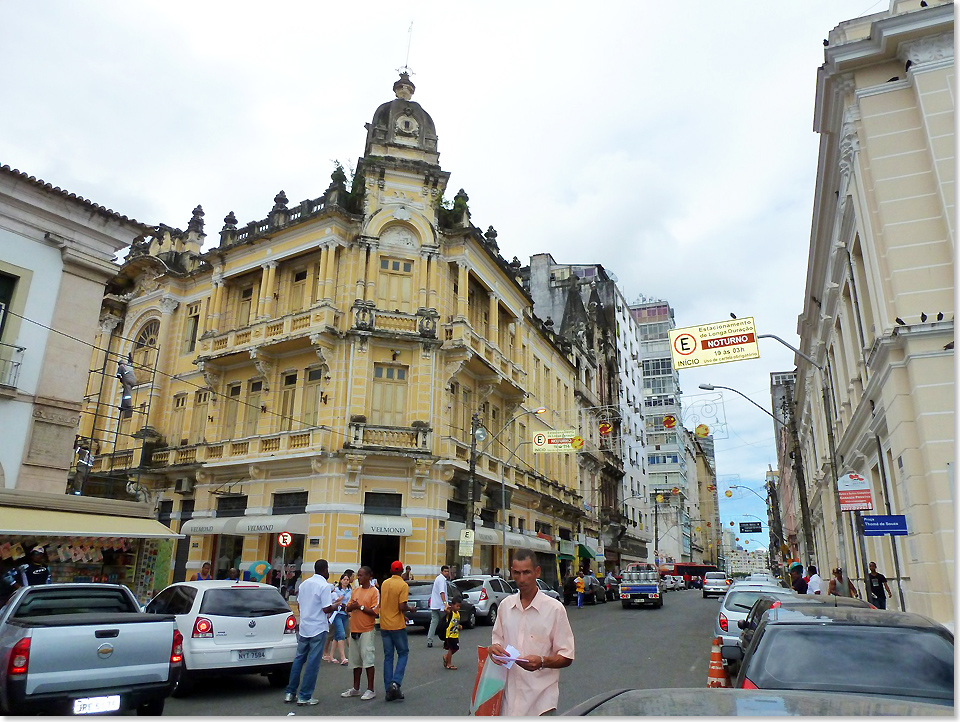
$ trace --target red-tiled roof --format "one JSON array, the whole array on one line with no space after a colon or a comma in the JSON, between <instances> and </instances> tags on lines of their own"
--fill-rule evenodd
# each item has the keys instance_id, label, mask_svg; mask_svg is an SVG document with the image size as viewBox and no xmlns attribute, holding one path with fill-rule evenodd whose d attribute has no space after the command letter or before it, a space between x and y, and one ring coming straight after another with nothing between
<instances>
[{"instance_id":1,"label":"red-tiled roof","mask_svg":"<svg viewBox=\"0 0 960 722\"><path fill-rule=\"evenodd\" d=\"M56 193L102 215L115 220L137 226L144 230L151 228L145 224L109 209L68 191L37 178L12 168L8 165L1 165L0 171L32 184L38 188Z\"/></svg>"}]
</instances>

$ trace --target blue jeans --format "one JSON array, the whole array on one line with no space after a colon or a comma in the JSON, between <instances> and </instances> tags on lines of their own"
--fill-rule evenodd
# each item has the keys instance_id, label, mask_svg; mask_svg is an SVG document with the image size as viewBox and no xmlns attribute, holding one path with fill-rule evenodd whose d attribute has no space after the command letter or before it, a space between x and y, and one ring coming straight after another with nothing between
<instances>
[{"instance_id":1,"label":"blue jeans","mask_svg":"<svg viewBox=\"0 0 960 722\"><path fill-rule=\"evenodd\" d=\"M285 691L290 694L296 694L299 686L299 700L306 700L312 698L316 684L319 671L321 658L327 635L327 630L312 637L304 637L297 633L298 646L296 654L292 664L289 681ZM303 674L303 679L301 684L301 670Z\"/></svg>"},{"instance_id":2,"label":"blue jeans","mask_svg":"<svg viewBox=\"0 0 960 722\"><path fill-rule=\"evenodd\" d=\"M582 608L583 606L584 593L582 592L578 592L577 595L577 604L578 608Z\"/></svg>"},{"instance_id":3,"label":"blue jeans","mask_svg":"<svg viewBox=\"0 0 960 722\"><path fill-rule=\"evenodd\" d=\"M344 622L346 618L345 614L341 612L337 615L333 621L333 627L334 639L338 641L345 640L346 634L344 626Z\"/></svg>"},{"instance_id":4,"label":"blue jeans","mask_svg":"<svg viewBox=\"0 0 960 722\"><path fill-rule=\"evenodd\" d=\"M382 643L384 654L384 682L385 688L394 683L401 686L409 653L408 638L406 629L398 630L381 630ZM396 669L394 667L394 654L395 650L397 655Z\"/></svg>"}]
</instances>

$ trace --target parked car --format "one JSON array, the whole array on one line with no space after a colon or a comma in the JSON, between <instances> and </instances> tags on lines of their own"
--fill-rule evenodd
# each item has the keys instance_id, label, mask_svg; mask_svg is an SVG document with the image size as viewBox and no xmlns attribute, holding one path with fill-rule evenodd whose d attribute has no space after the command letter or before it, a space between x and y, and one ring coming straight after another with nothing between
<instances>
[{"instance_id":1,"label":"parked car","mask_svg":"<svg viewBox=\"0 0 960 722\"><path fill-rule=\"evenodd\" d=\"M833 595L798 595L791 591L783 590L779 592L770 592L762 594L754 603L745 619L738 621L737 626L741 630L738 645L743 650L747 649L765 612L772 608L781 607L792 609L807 607L814 607L818 605L854 607L876 609L873 605L858 598L840 597ZM732 663L731 670L735 674L737 665Z\"/></svg>"},{"instance_id":2,"label":"parked car","mask_svg":"<svg viewBox=\"0 0 960 722\"><path fill-rule=\"evenodd\" d=\"M559 592L548 584L542 579L537 578L538 589L545 594L558 601L561 601L561 596ZM519 589L513 581L506 581L506 583L514 594Z\"/></svg>"},{"instance_id":3,"label":"parked car","mask_svg":"<svg viewBox=\"0 0 960 722\"><path fill-rule=\"evenodd\" d=\"M181 672L183 654L181 633L177 630L173 616L143 614L134 595L123 585L95 583L65 583L24 587L16 591L0 611L0 710L7 715L45 714L54 715L92 714L134 709L141 715L161 715L167 697L173 692Z\"/></svg>"},{"instance_id":4,"label":"parked car","mask_svg":"<svg viewBox=\"0 0 960 722\"><path fill-rule=\"evenodd\" d=\"M766 611L747 651L732 646L726 650L727 655L742 656L741 668L735 686L744 689L802 690L813 696L826 693L845 692L952 706L954 702L954 637L946 628L922 616L903 612L823 605L791 609L784 605Z\"/></svg>"},{"instance_id":5,"label":"parked car","mask_svg":"<svg viewBox=\"0 0 960 722\"><path fill-rule=\"evenodd\" d=\"M513 591L509 584L500 577L488 575L471 575L454 580L453 583L456 587L475 607L477 619L492 626L496 622L497 609L502 600L508 597Z\"/></svg>"},{"instance_id":6,"label":"parked car","mask_svg":"<svg viewBox=\"0 0 960 722\"><path fill-rule=\"evenodd\" d=\"M584 582L584 604L606 603L605 589L598 579L591 574L587 574L583 576ZM564 581L563 592L563 600L564 605L577 604L575 577L569 577Z\"/></svg>"},{"instance_id":7,"label":"parked car","mask_svg":"<svg viewBox=\"0 0 960 722\"><path fill-rule=\"evenodd\" d=\"M729 580L724 572L707 572L704 577L702 592L703 599L712 596L723 596L727 591L729 584Z\"/></svg>"},{"instance_id":8,"label":"parked car","mask_svg":"<svg viewBox=\"0 0 960 722\"><path fill-rule=\"evenodd\" d=\"M234 674L265 674L270 685L278 689L288 682L291 665L297 649L297 620L290 607L277 588L266 584L223 580L176 583L165 588L146 606L145 611L150 614L175 615L178 630L183 636L184 665L179 684L172 696L183 696L192 691L198 677Z\"/></svg>"},{"instance_id":9,"label":"parked car","mask_svg":"<svg viewBox=\"0 0 960 722\"><path fill-rule=\"evenodd\" d=\"M675 688L671 689L616 689L597 695L564 712L562 716L614 716L628 718L650 716L662 718L677 716L719 718L733 716L742 716L763 718L777 716L831 717L914 716L953 716L952 708L947 706L904 701L867 695L834 692L812 695L806 692L787 690L771 690L759 695L754 690L738 689L711 689L708 694L699 689Z\"/></svg>"},{"instance_id":10,"label":"parked car","mask_svg":"<svg viewBox=\"0 0 960 722\"><path fill-rule=\"evenodd\" d=\"M412 581L408 583L408 603L414 611L407 618L413 622L410 626L418 626L428 630L431 620L431 612L429 602L433 585L432 579L422 581ZM452 582L447 581L447 600L457 599L461 601L461 607L460 614L463 627L469 629L475 627L477 620L476 610L473 604Z\"/></svg>"},{"instance_id":11,"label":"parked car","mask_svg":"<svg viewBox=\"0 0 960 722\"><path fill-rule=\"evenodd\" d=\"M785 592L796 596L794 592L773 586L751 585L740 584L732 586L725 596L721 600L721 606L715 621L714 637L721 637L721 646L726 645L735 646L739 643L740 630L737 622L746 618L756 600L762 595L772 593L776 594Z\"/></svg>"}]
</instances>

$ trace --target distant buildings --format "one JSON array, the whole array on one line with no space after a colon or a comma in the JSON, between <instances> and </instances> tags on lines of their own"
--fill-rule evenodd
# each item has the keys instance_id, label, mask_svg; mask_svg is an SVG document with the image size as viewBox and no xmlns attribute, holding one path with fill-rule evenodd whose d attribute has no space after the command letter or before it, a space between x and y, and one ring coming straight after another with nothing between
<instances>
[{"instance_id":1,"label":"distant buildings","mask_svg":"<svg viewBox=\"0 0 960 722\"><path fill-rule=\"evenodd\" d=\"M762 549L748 551L741 548L735 548L728 552L726 572L729 574L747 574L757 571L769 571L768 554L766 550Z\"/></svg>"}]
</instances>

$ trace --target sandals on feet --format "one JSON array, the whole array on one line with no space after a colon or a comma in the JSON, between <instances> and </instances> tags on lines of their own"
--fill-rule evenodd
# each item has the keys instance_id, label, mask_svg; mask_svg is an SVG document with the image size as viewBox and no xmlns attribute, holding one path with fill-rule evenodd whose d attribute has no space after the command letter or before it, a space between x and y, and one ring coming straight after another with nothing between
<instances>
[{"instance_id":1,"label":"sandals on feet","mask_svg":"<svg viewBox=\"0 0 960 722\"><path fill-rule=\"evenodd\" d=\"M349 660L347 659L343 659L340 663L340 665L347 665L349 662Z\"/></svg>"}]
</instances>

